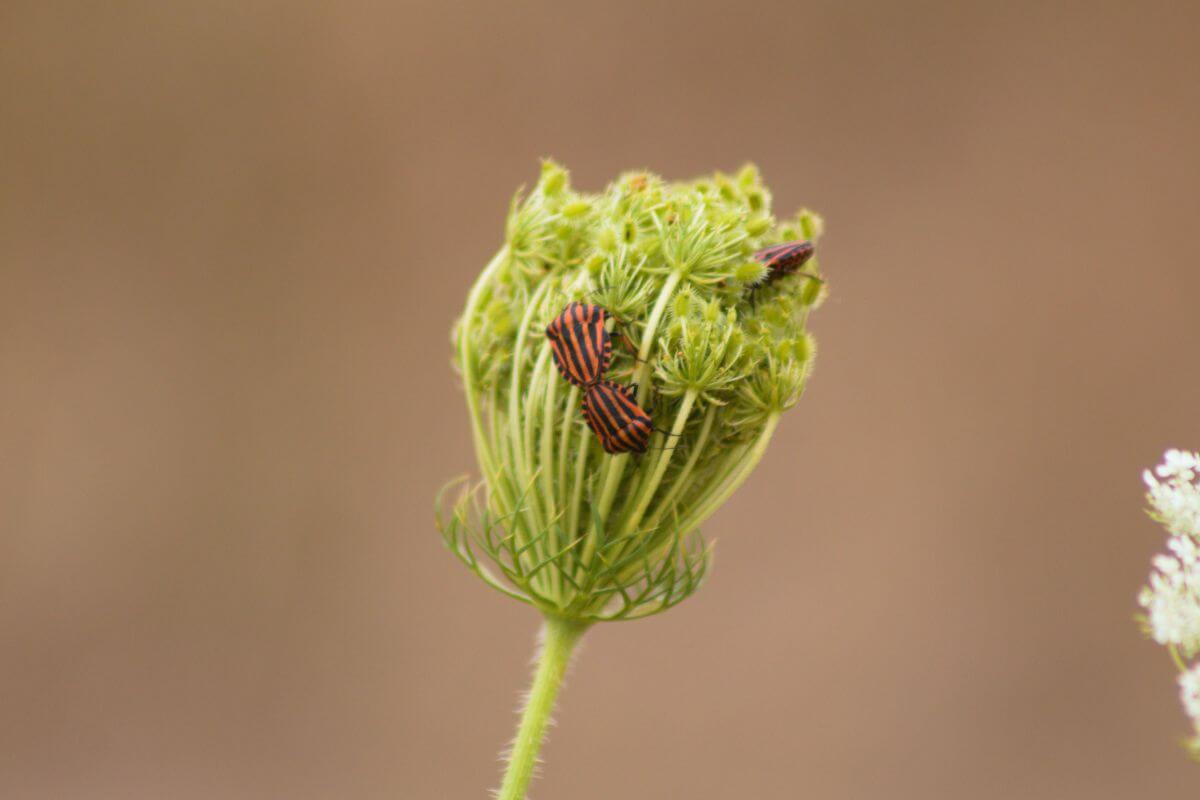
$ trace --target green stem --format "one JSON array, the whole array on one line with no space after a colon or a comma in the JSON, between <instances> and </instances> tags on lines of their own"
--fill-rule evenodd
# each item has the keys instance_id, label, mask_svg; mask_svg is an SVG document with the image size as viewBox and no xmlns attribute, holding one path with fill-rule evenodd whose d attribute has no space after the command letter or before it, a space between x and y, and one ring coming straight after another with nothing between
<instances>
[{"instance_id":1,"label":"green stem","mask_svg":"<svg viewBox=\"0 0 1200 800\"><path fill-rule=\"evenodd\" d=\"M588 627L588 623L547 616L542 631L542 642L533 681L508 761L502 784L496 796L497 800L523 800L537 762L537 758L554 705L573 652L581 637Z\"/></svg>"},{"instance_id":2,"label":"green stem","mask_svg":"<svg viewBox=\"0 0 1200 800\"><path fill-rule=\"evenodd\" d=\"M653 531L657 529L664 514L668 512L683 488L687 485L691 474L704 448L712 428L715 417L716 406L710 405L704 419L698 438L692 447L692 451L680 472L675 478L669 491L662 499L651 516L646 526L647 530Z\"/></svg>"},{"instance_id":3,"label":"green stem","mask_svg":"<svg viewBox=\"0 0 1200 800\"><path fill-rule=\"evenodd\" d=\"M554 458L554 444L555 424L558 408L556 394L558 381L552 367L547 363L545 384L542 428L540 432L541 458L542 499L545 523L549 528L547 535L550 553L558 552L561 545L558 534L561 529L561 509L557 501L558 493L555 486L556 468ZM562 592L562 583L561 574L557 569L549 573L551 587L555 599L561 606ZM531 408L530 417L534 416Z\"/></svg>"},{"instance_id":4,"label":"green stem","mask_svg":"<svg viewBox=\"0 0 1200 800\"><path fill-rule=\"evenodd\" d=\"M494 275L506 261L508 256L508 249L506 245L500 249L484 269L470 291L462 318L462 328L459 333L459 358L466 399L471 420L474 443L481 470L484 476L490 476L493 467L486 437L484 436L472 363L470 327L474 321L474 316L490 287Z\"/></svg>"},{"instance_id":5,"label":"green stem","mask_svg":"<svg viewBox=\"0 0 1200 800\"><path fill-rule=\"evenodd\" d=\"M674 446L665 447L656 454L656 462L645 483L640 489L637 499L632 505L621 534L626 535L636 529L660 484L664 473L674 452ZM690 414L697 395L695 389L689 389L685 393L669 437L670 442L678 442Z\"/></svg>"},{"instance_id":6,"label":"green stem","mask_svg":"<svg viewBox=\"0 0 1200 800\"><path fill-rule=\"evenodd\" d=\"M1169 652L1175 664L1180 672L1186 672L1188 667L1175 645L1168 645Z\"/></svg>"},{"instance_id":7,"label":"green stem","mask_svg":"<svg viewBox=\"0 0 1200 800\"><path fill-rule=\"evenodd\" d=\"M780 411L775 411L769 415L767 421L750 451L745 455L733 474L724 485L685 518L679 526L680 533L685 534L696 528L729 499L748 477L762 458L779 422Z\"/></svg>"},{"instance_id":8,"label":"green stem","mask_svg":"<svg viewBox=\"0 0 1200 800\"><path fill-rule=\"evenodd\" d=\"M526 492L523 511L528 528L528 537L518 543L523 546L533 539L533 555L539 563L545 558L545 550L539 536L543 529L539 518L540 512L536 497L527 493L534 488L534 475L530 466L532 434L530 428L522 428L522 416L519 412L522 398L533 389L523 385L523 365L526 360L526 340L535 314L549 285L547 280L536 288L531 296L520 326L514 350L508 407L509 446L512 472L516 475L515 483L522 492ZM544 571L533 579L541 591L546 591L546 579ZM530 383L534 383L538 361L531 369ZM531 420L528 414L525 420L527 427ZM511 508L514 513L523 509Z\"/></svg>"},{"instance_id":9,"label":"green stem","mask_svg":"<svg viewBox=\"0 0 1200 800\"><path fill-rule=\"evenodd\" d=\"M556 463L558 471L556 485L558 490L557 504L560 509L566 508L568 501L567 465L569 458L569 445L570 439L577 426L573 424L574 414L578 414L580 393L578 387L571 385L566 401L563 407L562 422L560 426L560 435L558 455Z\"/></svg>"}]
</instances>

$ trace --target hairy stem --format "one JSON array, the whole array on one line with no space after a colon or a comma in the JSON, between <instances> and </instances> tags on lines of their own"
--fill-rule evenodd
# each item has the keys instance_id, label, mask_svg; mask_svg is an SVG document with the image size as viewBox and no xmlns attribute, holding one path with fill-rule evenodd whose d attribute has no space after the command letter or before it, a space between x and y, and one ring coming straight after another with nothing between
<instances>
[{"instance_id":1,"label":"hairy stem","mask_svg":"<svg viewBox=\"0 0 1200 800\"><path fill-rule=\"evenodd\" d=\"M523 800L534 771L547 726L573 652L588 624L547 615L541 634L541 645L533 681L507 764L502 784L497 794L497 800Z\"/></svg>"}]
</instances>

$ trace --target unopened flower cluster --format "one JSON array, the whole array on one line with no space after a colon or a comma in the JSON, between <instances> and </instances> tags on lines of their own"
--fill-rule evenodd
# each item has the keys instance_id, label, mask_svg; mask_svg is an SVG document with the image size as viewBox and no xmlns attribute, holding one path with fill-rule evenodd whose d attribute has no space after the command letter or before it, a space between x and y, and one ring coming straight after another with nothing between
<instances>
[{"instance_id":1,"label":"unopened flower cluster","mask_svg":"<svg viewBox=\"0 0 1200 800\"><path fill-rule=\"evenodd\" d=\"M772 209L772 195L754 167L675 184L648 172L625 173L598 194L575 191L564 168L547 161L534 189L513 199L505 226L505 243L474 284L454 333L455 363L463 382L482 482L462 494L440 526L450 548L492 587L559 617L584 620L633 619L666 609L693 593L706 573L710 553L696 530L744 482L762 456L783 413L797 404L810 376L817 349L806 322L828 291L814 257L798 273L768 282L766 267L753 256L763 248L793 240L817 241L823 227L820 218L806 210L781 220ZM581 390L559 376L544 329L572 300L603 307L612 321L613 359L606 377L637 388L636 402L650 414L655 430L645 454L606 454L580 415Z\"/></svg>"},{"instance_id":2,"label":"unopened flower cluster","mask_svg":"<svg viewBox=\"0 0 1200 800\"><path fill-rule=\"evenodd\" d=\"M1193 722L1195 733L1188 745L1194 756L1200 757L1200 585L1200 454L1169 449L1160 465L1144 473L1151 515L1168 531L1167 552L1156 556L1148 582L1139 595L1139 603L1145 610L1144 624L1150 636L1158 643L1168 648L1180 671L1178 679L1183 707Z\"/></svg>"}]
</instances>

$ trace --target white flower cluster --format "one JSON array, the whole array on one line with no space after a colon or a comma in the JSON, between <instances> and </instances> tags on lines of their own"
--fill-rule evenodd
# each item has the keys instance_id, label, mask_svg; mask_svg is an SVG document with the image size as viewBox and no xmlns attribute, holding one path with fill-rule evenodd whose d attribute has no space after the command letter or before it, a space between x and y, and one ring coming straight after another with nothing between
<instances>
[{"instance_id":1,"label":"white flower cluster","mask_svg":"<svg viewBox=\"0 0 1200 800\"><path fill-rule=\"evenodd\" d=\"M1191 536L1171 536L1166 545L1172 554L1160 554L1152 560L1155 570L1151 573L1148 586L1142 588L1138 602L1146 609L1150 630L1154 640L1160 644L1177 646L1188 652L1200 651L1200 548Z\"/></svg>"},{"instance_id":2,"label":"white flower cluster","mask_svg":"<svg viewBox=\"0 0 1200 800\"><path fill-rule=\"evenodd\" d=\"M1146 611L1146 622L1150 635L1160 644L1170 647L1181 672L1178 680L1182 705L1195 726L1196 736L1189 744L1189 749L1200 758L1200 658L1200 566L1200 454L1169 449L1158 467L1144 472L1151 515L1168 530L1167 553L1156 555L1148 582L1139 595L1139 603ZM1189 667L1184 660L1195 659Z\"/></svg>"},{"instance_id":3,"label":"white flower cluster","mask_svg":"<svg viewBox=\"0 0 1200 800\"><path fill-rule=\"evenodd\" d=\"M1169 449L1164 456L1163 463L1157 466L1153 472L1146 470L1143 475L1148 488L1148 499L1153 507L1156 516L1173 535L1200 537L1200 485L1197 481L1197 475L1200 470L1200 454Z\"/></svg>"}]
</instances>

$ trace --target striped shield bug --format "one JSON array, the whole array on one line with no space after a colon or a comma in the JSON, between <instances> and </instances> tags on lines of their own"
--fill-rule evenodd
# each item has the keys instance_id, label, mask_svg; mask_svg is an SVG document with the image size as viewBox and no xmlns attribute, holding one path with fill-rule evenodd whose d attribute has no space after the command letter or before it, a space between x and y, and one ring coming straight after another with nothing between
<instances>
[{"instance_id":1,"label":"striped shield bug","mask_svg":"<svg viewBox=\"0 0 1200 800\"><path fill-rule=\"evenodd\" d=\"M627 452L642 453L646 451L651 433L654 429L649 414L639 406L636 400L636 386L619 384L609 381L600 381L588 387L581 407L586 422L599 439L605 452L615 454Z\"/></svg>"},{"instance_id":2,"label":"striped shield bug","mask_svg":"<svg viewBox=\"0 0 1200 800\"><path fill-rule=\"evenodd\" d=\"M547 326L546 334L551 346L554 363L564 378L571 383L582 388L587 388L602 379L612 361L612 343L606 327L608 313L603 307L571 301Z\"/></svg>"},{"instance_id":3,"label":"striped shield bug","mask_svg":"<svg viewBox=\"0 0 1200 800\"><path fill-rule=\"evenodd\" d=\"M769 284L800 269L813 255L815 251L814 245L809 241L802 240L782 243L762 249L754 253L753 258L767 267L768 271L764 282Z\"/></svg>"}]
</instances>

